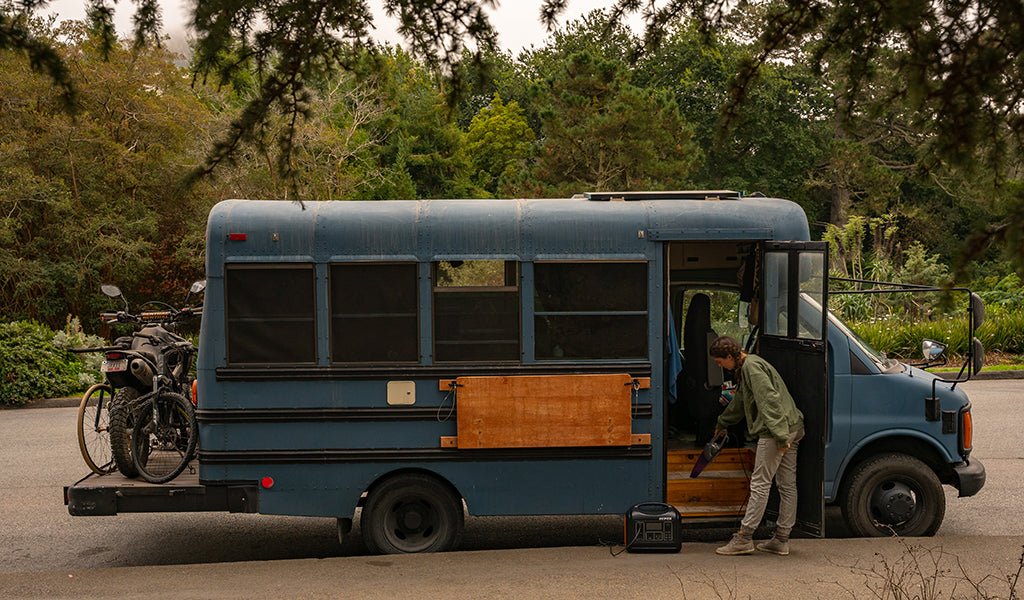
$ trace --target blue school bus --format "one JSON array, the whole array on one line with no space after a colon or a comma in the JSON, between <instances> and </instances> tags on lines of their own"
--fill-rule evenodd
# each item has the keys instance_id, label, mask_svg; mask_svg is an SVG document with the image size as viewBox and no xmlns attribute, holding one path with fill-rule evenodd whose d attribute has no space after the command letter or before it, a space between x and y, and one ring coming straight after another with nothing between
<instances>
[{"instance_id":1,"label":"blue school bus","mask_svg":"<svg viewBox=\"0 0 1024 600\"><path fill-rule=\"evenodd\" d=\"M340 536L349 532L358 507L362 537L373 553L444 551L457 547L465 516L619 514L644 501L672 503L689 523L736 522L744 512L754 448L742 436L696 480L688 475L723 406L723 374L706 352L715 335L731 334L776 366L805 416L807 433L798 457L799 529L824 536L824 506L837 503L855 535L932 535L944 519L946 484L968 497L984 485L984 466L972 456L970 401L956 385L981 367L978 347L957 380L947 380L876 353L828 311L828 245L810 240L806 215L795 202L720 191L592 193L566 199L294 202L233 200L221 202L210 213L207 232L207 279L197 367L200 443L197 471L162 487L119 481L117 475L87 477L64 491L70 513L79 515L162 510L211 510L336 517ZM981 324L980 300L970 295L970 327Z\"/></svg>"}]
</instances>

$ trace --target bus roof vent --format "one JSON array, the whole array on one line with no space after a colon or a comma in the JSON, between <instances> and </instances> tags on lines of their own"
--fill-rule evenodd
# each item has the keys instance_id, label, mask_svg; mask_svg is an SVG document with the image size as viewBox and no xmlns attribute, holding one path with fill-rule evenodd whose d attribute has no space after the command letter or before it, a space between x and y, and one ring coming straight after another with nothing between
<instances>
[{"instance_id":1,"label":"bus roof vent","mask_svg":"<svg viewBox=\"0 0 1024 600\"><path fill-rule=\"evenodd\" d=\"M654 200L705 200L709 201L728 200L737 200L743 197L741 193L730 190L686 190L682 191L657 191L635 192L588 192L584 194L585 198L592 201L631 201Z\"/></svg>"}]
</instances>

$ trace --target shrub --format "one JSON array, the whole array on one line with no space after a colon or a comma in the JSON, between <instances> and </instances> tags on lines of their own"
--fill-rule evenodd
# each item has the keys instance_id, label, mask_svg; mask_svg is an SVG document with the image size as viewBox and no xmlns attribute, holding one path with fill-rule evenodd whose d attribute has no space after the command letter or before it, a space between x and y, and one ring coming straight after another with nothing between
<instances>
[{"instance_id":1,"label":"shrub","mask_svg":"<svg viewBox=\"0 0 1024 600\"><path fill-rule=\"evenodd\" d=\"M79 377L83 366L75 356L55 343L55 333L47 327L34 322L20 321L0 325L0 405L21 405L36 399L68 395L82 389Z\"/></svg>"},{"instance_id":2,"label":"shrub","mask_svg":"<svg viewBox=\"0 0 1024 600\"><path fill-rule=\"evenodd\" d=\"M53 344L59 348L66 350L73 348L96 347L108 346L107 341L100 337L86 334L83 330L79 318L68 315L65 329L56 333L53 337ZM77 366L79 370L78 379L79 386L84 389L102 380L102 375L99 370L104 358L104 353L94 352L96 353L83 353L71 355L79 362Z\"/></svg>"},{"instance_id":3,"label":"shrub","mask_svg":"<svg viewBox=\"0 0 1024 600\"><path fill-rule=\"evenodd\" d=\"M966 353L969 341L966 315L915 322L900 318L882 319L848 323L851 329L874 348L891 356L907 358L920 358L920 344L923 339L932 339L946 344L950 355L961 355ZM998 351L1013 354L1024 354L1024 309L990 313L976 334L987 351Z\"/></svg>"}]
</instances>

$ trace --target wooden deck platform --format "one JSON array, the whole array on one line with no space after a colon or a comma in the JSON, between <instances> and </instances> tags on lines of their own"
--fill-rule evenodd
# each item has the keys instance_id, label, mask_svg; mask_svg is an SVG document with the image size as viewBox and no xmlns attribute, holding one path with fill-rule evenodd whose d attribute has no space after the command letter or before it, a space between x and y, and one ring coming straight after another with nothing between
<instances>
[{"instance_id":1,"label":"wooden deck platform","mask_svg":"<svg viewBox=\"0 0 1024 600\"><path fill-rule=\"evenodd\" d=\"M754 450L749 448L726 448L704 470L697 478L691 478L690 473L702 451L697 449L669 449L667 459L667 502L677 508L684 519L720 517L739 517L743 515L749 495L749 478L754 464Z\"/></svg>"}]
</instances>

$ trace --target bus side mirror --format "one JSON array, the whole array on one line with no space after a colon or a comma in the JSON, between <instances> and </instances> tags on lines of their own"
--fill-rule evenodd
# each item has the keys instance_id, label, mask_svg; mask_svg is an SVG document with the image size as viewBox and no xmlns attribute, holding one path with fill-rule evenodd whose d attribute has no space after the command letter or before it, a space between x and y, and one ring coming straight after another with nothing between
<instances>
[{"instance_id":1,"label":"bus side mirror","mask_svg":"<svg viewBox=\"0 0 1024 600\"><path fill-rule=\"evenodd\" d=\"M971 359L974 373L978 373L983 369L984 355L984 348L981 342L976 337L972 339L972 354Z\"/></svg>"},{"instance_id":2,"label":"bus side mirror","mask_svg":"<svg viewBox=\"0 0 1024 600\"><path fill-rule=\"evenodd\" d=\"M985 315L985 309L983 300L975 293L972 292L970 296L970 306L975 328L979 328L984 323Z\"/></svg>"},{"instance_id":3,"label":"bus side mirror","mask_svg":"<svg viewBox=\"0 0 1024 600\"><path fill-rule=\"evenodd\" d=\"M946 348L946 345L936 341L928 339L922 341L922 352L924 359L928 364L942 356Z\"/></svg>"}]
</instances>

